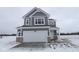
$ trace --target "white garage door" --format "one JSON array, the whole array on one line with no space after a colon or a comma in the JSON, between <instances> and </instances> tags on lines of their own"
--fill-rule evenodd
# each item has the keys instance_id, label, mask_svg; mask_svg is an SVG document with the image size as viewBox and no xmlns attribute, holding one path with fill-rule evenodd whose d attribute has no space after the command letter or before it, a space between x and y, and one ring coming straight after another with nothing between
<instances>
[{"instance_id":1,"label":"white garage door","mask_svg":"<svg viewBox=\"0 0 79 59\"><path fill-rule=\"evenodd\" d=\"M23 31L23 42L47 42L47 40L48 32L46 31Z\"/></svg>"}]
</instances>

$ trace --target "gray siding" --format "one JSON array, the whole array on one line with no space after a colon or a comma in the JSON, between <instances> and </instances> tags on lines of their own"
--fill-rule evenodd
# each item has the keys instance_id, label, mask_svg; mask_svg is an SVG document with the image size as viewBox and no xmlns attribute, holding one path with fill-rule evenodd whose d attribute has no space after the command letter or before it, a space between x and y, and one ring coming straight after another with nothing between
<instances>
[{"instance_id":1,"label":"gray siding","mask_svg":"<svg viewBox=\"0 0 79 59\"><path fill-rule=\"evenodd\" d=\"M47 16L42 12L38 12L33 15L34 16Z\"/></svg>"},{"instance_id":2,"label":"gray siding","mask_svg":"<svg viewBox=\"0 0 79 59\"><path fill-rule=\"evenodd\" d=\"M38 26L38 25L34 25L34 18L38 16L46 18L45 19L45 26L49 25L50 26L52 27L56 27L56 22L54 21L54 25L50 25L48 23L48 20L52 20L54 19L48 19L48 17L42 12L38 12L33 15L31 16L33 17L30 17L29 21L30 19L30 24L28 25L26 25L26 18L27 18L35 11L37 10L35 10L29 14L28 13L28 17L25 17L24 21L24 25L29 26ZM39 26L40 26L41 25L39 25Z\"/></svg>"},{"instance_id":3,"label":"gray siding","mask_svg":"<svg viewBox=\"0 0 79 59\"><path fill-rule=\"evenodd\" d=\"M26 25L26 17L24 20L24 25Z\"/></svg>"},{"instance_id":4,"label":"gray siding","mask_svg":"<svg viewBox=\"0 0 79 59\"><path fill-rule=\"evenodd\" d=\"M26 17L28 17L36 11L36 9L34 10L27 15Z\"/></svg>"},{"instance_id":5,"label":"gray siding","mask_svg":"<svg viewBox=\"0 0 79 59\"><path fill-rule=\"evenodd\" d=\"M48 19L49 18L45 17L45 25L48 25Z\"/></svg>"},{"instance_id":6,"label":"gray siding","mask_svg":"<svg viewBox=\"0 0 79 59\"><path fill-rule=\"evenodd\" d=\"M34 17L32 17L32 26L34 26Z\"/></svg>"},{"instance_id":7,"label":"gray siding","mask_svg":"<svg viewBox=\"0 0 79 59\"><path fill-rule=\"evenodd\" d=\"M33 17L30 18L30 25L26 25L26 18L28 17L25 17L24 21L24 25L29 26L37 26L35 25L34 24L34 16L37 17L38 16L46 18L45 19L45 25L48 25L48 20L47 16L43 13L42 12L38 12L34 14ZM29 17L32 13L27 16ZM34 11L35 11L35 10L34 9Z\"/></svg>"},{"instance_id":8,"label":"gray siding","mask_svg":"<svg viewBox=\"0 0 79 59\"><path fill-rule=\"evenodd\" d=\"M31 18L29 18L29 26L31 26L31 22L32 24L31 19Z\"/></svg>"}]
</instances>

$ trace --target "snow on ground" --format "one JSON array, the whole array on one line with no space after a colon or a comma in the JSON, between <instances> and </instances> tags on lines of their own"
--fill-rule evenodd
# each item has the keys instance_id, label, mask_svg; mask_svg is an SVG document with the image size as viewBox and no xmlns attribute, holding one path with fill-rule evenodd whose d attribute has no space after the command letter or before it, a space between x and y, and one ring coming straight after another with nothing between
<instances>
[{"instance_id":1,"label":"snow on ground","mask_svg":"<svg viewBox=\"0 0 79 59\"><path fill-rule=\"evenodd\" d=\"M2 36L4 37L0 38L0 51L6 51L14 45L16 44L15 39L16 41L16 37L12 36Z\"/></svg>"},{"instance_id":2,"label":"snow on ground","mask_svg":"<svg viewBox=\"0 0 79 59\"><path fill-rule=\"evenodd\" d=\"M20 48L15 48L11 50L7 50L10 52L13 52L11 51L16 52L26 52L24 51L29 52L75 52L79 51L79 48L66 47L56 47L56 49L47 47L48 48L30 48L18 47Z\"/></svg>"},{"instance_id":3,"label":"snow on ground","mask_svg":"<svg viewBox=\"0 0 79 59\"><path fill-rule=\"evenodd\" d=\"M78 45L79 47L79 35L62 35L61 38L64 38L62 39L66 38L72 42L74 44Z\"/></svg>"},{"instance_id":4,"label":"snow on ground","mask_svg":"<svg viewBox=\"0 0 79 59\"><path fill-rule=\"evenodd\" d=\"M64 45L62 47L61 44L58 44L56 47L55 45L55 50L52 46L52 48L48 47L44 48L38 48L32 47L34 48L25 47L11 48L12 47L16 45L16 41L15 43L16 39L16 37L14 36L7 36L0 38L0 52L26 52L24 51L29 52L27 51L32 52L77 52L78 51L79 53L79 47L68 47ZM70 40L73 44L79 45L79 35L70 35L64 36L64 35L60 37L62 38L66 38Z\"/></svg>"}]
</instances>

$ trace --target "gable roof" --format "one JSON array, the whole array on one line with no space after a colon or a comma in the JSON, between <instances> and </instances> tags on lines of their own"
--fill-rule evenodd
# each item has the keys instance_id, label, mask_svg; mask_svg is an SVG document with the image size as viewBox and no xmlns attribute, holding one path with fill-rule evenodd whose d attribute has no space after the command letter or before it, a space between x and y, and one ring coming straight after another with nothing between
<instances>
[{"instance_id":1,"label":"gable roof","mask_svg":"<svg viewBox=\"0 0 79 59\"><path fill-rule=\"evenodd\" d=\"M28 17L39 11L43 13L48 17L49 17L49 14L41 9L36 7L33 8L33 9L23 16L23 18Z\"/></svg>"},{"instance_id":2,"label":"gable roof","mask_svg":"<svg viewBox=\"0 0 79 59\"><path fill-rule=\"evenodd\" d=\"M45 13L41 12L36 12L31 15L32 16L47 16Z\"/></svg>"}]
</instances>

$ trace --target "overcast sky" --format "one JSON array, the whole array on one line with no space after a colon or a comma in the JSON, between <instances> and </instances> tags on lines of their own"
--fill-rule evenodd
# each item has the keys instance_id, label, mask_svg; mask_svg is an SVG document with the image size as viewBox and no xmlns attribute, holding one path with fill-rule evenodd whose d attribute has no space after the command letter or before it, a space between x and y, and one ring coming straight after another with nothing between
<instances>
[{"instance_id":1,"label":"overcast sky","mask_svg":"<svg viewBox=\"0 0 79 59\"><path fill-rule=\"evenodd\" d=\"M48 13L50 14L50 18L52 18L56 19L57 25L57 27L59 27L61 32L66 32L64 33L71 32L79 32L79 8L77 7L39 7ZM19 25L23 25L23 21L24 21L22 18L23 14L24 15L32 9L34 7L2 7L4 8L0 7L0 33L16 33L16 27L21 26Z\"/></svg>"}]
</instances>

